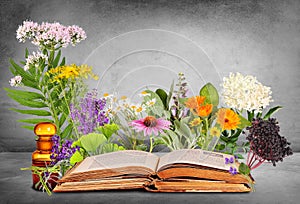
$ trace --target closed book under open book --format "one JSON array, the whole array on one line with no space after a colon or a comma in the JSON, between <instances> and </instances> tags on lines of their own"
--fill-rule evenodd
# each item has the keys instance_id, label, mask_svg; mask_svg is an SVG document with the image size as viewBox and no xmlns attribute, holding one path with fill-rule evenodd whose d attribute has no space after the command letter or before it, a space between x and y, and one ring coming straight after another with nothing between
<instances>
[{"instance_id":1,"label":"closed book under open book","mask_svg":"<svg viewBox=\"0 0 300 204\"><path fill-rule=\"evenodd\" d=\"M183 149L167 153L161 156L143 151L129 150L115 152L94 156L88 157L68 171L63 178L58 181L58 185L54 188L53 192L109 190L128 189L143 189L154 192L251 192L250 184L254 182L252 178L238 173L233 176L228 169L238 168L239 163L235 162L233 156L225 154L197 149ZM225 162L226 158L232 162Z\"/></svg>"}]
</instances>

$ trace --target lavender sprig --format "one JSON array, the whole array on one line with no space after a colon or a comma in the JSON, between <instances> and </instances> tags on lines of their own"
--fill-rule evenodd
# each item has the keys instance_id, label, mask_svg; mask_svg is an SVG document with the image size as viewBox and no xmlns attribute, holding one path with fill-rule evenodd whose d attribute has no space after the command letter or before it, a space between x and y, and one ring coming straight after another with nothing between
<instances>
[{"instance_id":1,"label":"lavender sprig","mask_svg":"<svg viewBox=\"0 0 300 204\"><path fill-rule=\"evenodd\" d=\"M77 146L76 147L72 147L73 141L69 140L65 140L61 145L61 139L58 135L54 135L52 138L53 144L52 149L52 153L50 157L52 161L50 165L54 165L61 161L65 160L69 160L74 153L81 148Z\"/></svg>"},{"instance_id":2,"label":"lavender sprig","mask_svg":"<svg viewBox=\"0 0 300 204\"><path fill-rule=\"evenodd\" d=\"M74 103L70 105L71 118L77 126L78 133L81 135L85 135L94 131L96 127L109 123L109 120L104 110L106 104L106 100L104 98L102 99L97 99L97 93L98 92L94 91L86 94L85 98L81 99L79 105L79 107L75 107Z\"/></svg>"}]
</instances>

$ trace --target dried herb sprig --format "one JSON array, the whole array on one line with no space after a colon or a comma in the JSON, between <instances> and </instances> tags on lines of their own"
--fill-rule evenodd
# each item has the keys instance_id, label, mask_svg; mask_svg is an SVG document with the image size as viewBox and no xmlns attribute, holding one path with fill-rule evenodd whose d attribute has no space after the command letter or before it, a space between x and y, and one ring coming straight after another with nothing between
<instances>
[{"instance_id":1,"label":"dried herb sprig","mask_svg":"<svg viewBox=\"0 0 300 204\"><path fill-rule=\"evenodd\" d=\"M180 119L180 118L185 116L187 108L186 110L185 106L180 102L180 99L188 97L187 96L187 90L188 92L187 86L187 82L185 82L185 78L184 74L180 72L179 74L178 72L178 83L176 84L177 90L174 91L173 100L173 106L171 107L172 115L174 118L175 119Z\"/></svg>"}]
</instances>

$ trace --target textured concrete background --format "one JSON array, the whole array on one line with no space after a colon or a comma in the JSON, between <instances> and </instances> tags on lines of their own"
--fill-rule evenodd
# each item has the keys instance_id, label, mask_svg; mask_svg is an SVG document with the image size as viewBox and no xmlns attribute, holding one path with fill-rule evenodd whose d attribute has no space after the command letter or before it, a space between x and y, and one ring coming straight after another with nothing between
<instances>
[{"instance_id":1,"label":"textured concrete background","mask_svg":"<svg viewBox=\"0 0 300 204\"><path fill-rule=\"evenodd\" d=\"M281 124L281 133L286 136L293 144L294 151L300 151L300 123L298 119L300 112L298 104L300 100L299 96L300 76L300 2L296 0L292 1L163 1L57 1L26 1L22 0L16 1L0 0L0 7L1 11L0 18L1 35L0 42L0 65L1 69L0 82L0 87L7 87L10 77L8 58L23 60L25 46L32 51L36 49L32 44L19 44L15 37L15 31L22 22L27 19L40 22L45 21L51 22L57 21L65 25L77 24L85 29L88 38L77 46L64 49L63 53L67 58L67 63L89 63L101 75L102 79L97 88L111 91L119 87L121 92L126 94L138 92L146 84L154 87L158 85L167 88L172 79L178 71L183 71L187 74L191 87L194 92L206 81L211 81L219 88L222 78L232 72L255 75L262 84L272 87L274 103L271 105L281 105L285 108L276 114ZM0 94L1 101L0 106L0 151L32 151L35 147L34 136L32 132L22 129L16 120L24 116L8 111L9 106L14 108L17 104L8 98L2 88ZM91 87L97 86L91 82ZM203 49L210 59L204 54ZM109 71L103 71L109 67Z\"/></svg>"}]
</instances>

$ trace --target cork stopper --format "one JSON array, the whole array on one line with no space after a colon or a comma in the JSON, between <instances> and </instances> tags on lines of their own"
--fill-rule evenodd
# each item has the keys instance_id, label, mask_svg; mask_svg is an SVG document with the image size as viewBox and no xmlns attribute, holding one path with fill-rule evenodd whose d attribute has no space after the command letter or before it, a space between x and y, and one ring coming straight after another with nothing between
<instances>
[{"instance_id":1,"label":"cork stopper","mask_svg":"<svg viewBox=\"0 0 300 204\"><path fill-rule=\"evenodd\" d=\"M48 122L41 122L43 123L38 123L34 128L34 133L39 136L51 136L56 134L57 130L56 126L52 123Z\"/></svg>"}]
</instances>

